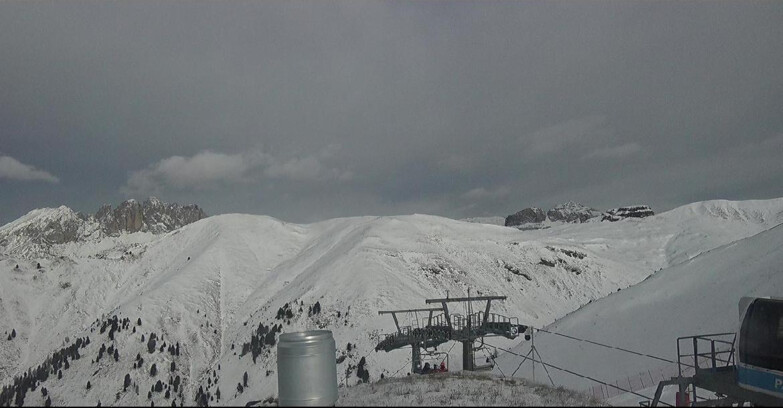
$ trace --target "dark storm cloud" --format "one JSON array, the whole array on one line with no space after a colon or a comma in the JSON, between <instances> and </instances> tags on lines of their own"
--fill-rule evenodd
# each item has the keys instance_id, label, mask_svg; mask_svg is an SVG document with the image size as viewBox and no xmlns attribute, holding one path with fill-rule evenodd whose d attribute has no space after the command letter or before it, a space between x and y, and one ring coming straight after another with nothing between
<instances>
[{"instance_id":1,"label":"dark storm cloud","mask_svg":"<svg viewBox=\"0 0 783 408\"><path fill-rule=\"evenodd\" d=\"M252 212L303 222L330 217L369 214L429 213L455 217L506 214L530 205L549 206L572 199L600 208L639 202L661 211L695 200L765 198L783 196L783 165L777 156L783 149L783 77L778 73L783 62L783 4L776 2L218 2L0 2L0 152L6 165L39 177L0 177L0 222L7 222L34 207L64 205L93 212L102 203L155 194L167 201L198 202L211 213Z\"/></svg>"}]
</instances>

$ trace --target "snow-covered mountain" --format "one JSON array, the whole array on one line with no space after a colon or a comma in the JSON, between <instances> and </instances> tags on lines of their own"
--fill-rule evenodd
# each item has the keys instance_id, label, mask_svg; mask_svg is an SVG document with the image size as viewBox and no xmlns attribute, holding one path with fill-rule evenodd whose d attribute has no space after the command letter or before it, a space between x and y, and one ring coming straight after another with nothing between
<instances>
[{"instance_id":1,"label":"snow-covered mountain","mask_svg":"<svg viewBox=\"0 0 783 408\"><path fill-rule=\"evenodd\" d=\"M118 236L122 233L145 232L158 234L171 231L206 217L205 212L196 205L185 205L164 203L155 197L151 197L140 204L135 199L125 200L113 211L111 205L105 204L93 216L77 213L65 206L37 209L12 222L0 227L0 253L11 254L18 257L31 258L46 256L58 256L59 244L87 241L94 241Z\"/></svg>"},{"instance_id":2,"label":"snow-covered mountain","mask_svg":"<svg viewBox=\"0 0 783 408\"><path fill-rule=\"evenodd\" d=\"M609 221L613 222L622 220L628 218L642 218L655 215L653 211L648 205L633 205L629 206L621 207L608 210L604 213L601 219L603 221Z\"/></svg>"},{"instance_id":3,"label":"snow-covered mountain","mask_svg":"<svg viewBox=\"0 0 783 408\"><path fill-rule=\"evenodd\" d=\"M504 226L505 218L501 216L487 216L485 217L471 217L460 219L460 221L475 223L481 223L486 224Z\"/></svg>"},{"instance_id":4,"label":"snow-covered mountain","mask_svg":"<svg viewBox=\"0 0 783 408\"><path fill-rule=\"evenodd\" d=\"M550 224L571 223L582 223L587 222L601 215L601 211L573 202L566 203L557 205L549 210L545 211L537 207L526 208L506 217L503 225L507 226L518 227L522 229L540 229L550 227Z\"/></svg>"},{"instance_id":5,"label":"snow-covered mountain","mask_svg":"<svg viewBox=\"0 0 783 408\"><path fill-rule=\"evenodd\" d=\"M35 258L19 244L0 254L0 333L17 333L11 340L0 338L0 382L5 385L42 364L53 373L23 400L25 404L40 405L49 397L54 404L172 405L165 392L178 404L194 404L201 388L210 404L242 404L276 396L275 347L271 344L281 332L318 328L332 329L337 343L340 382L351 385L357 384L356 366L364 356L371 379L407 371L409 351L373 352L383 333L393 331L393 320L377 315L379 310L424 307L424 298L452 295L496 293L508 296L508 300L492 306L497 313L518 317L522 323L542 327L590 302L637 283L656 271L717 247L759 233L783 221L783 199L763 201L697 203L647 218L610 223L561 224L546 230L527 231L424 215L340 218L307 225L291 224L263 216L232 214L208 217L166 233L135 232L53 244L49 252ZM451 368L459 370L461 349L452 349ZM400 324L415 324L415 315ZM24 218L7 225L21 226ZM126 374L131 384L123 391ZM495 342L510 347L512 341ZM149 374L153 363L158 373Z\"/></svg>"},{"instance_id":6,"label":"snow-covered mountain","mask_svg":"<svg viewBox=\"0 0 783 408\"><path fill-rule=\"evenodd\" d=\"M781 296L783 292L783 224L778 200L737 202L719 201L691 204L650 219L668 223L687 223L695 226L695 220L713 219L715 228L690 231L673 239L668 246L686 249L688 241L709 234L721 234L721 228L739 229L739 226L768 225L773 226L749 237L730 242L680 262L682 258L674 257L674 264L657 272L643 282L594 302L548 326L546 330L677 361L677 337L712 333L735 332L739 324L738 303L742 296ZM612 383L629 384L629 380L644 372L645 379L649 372L677 375L676 365L542 332L536 335L536 348L548 363ZM596 383L566 373L549 370L556 384L576 389L586 389ZM513 371L519 364L519 357L507 354L499 358L499 370ZM515 352L524 355L530 350L528 341L515 348ZM640 398L629 394L629 399L617 401L622 404L635 404ZM517 376L532 377L529 365L517 372ZM653 388L646 395L652 395Z\"/></svg>"},{"instance_id":7,"label":"snow-covered mountain","mask_svg":"<svg viewBox=\"0 0 783 408\"><path fill-rule=\"evenodd\" d=\"M605 212L573 202L568 202L556 206L546 211L536 207L529 207L505 217L502 225L519 228L523 230L544 229L564 223L582 223L596 221L618 221L628 218L642 218L656 215L648 205L637 205L614 208ZM474 222L483 222L481 217L476 219L465 219ZM482 217L487 220L493 220L495 217Z\"/></svg>"},{"instance_id":8,"label":"snow-covered mountain","mask_svg":"<svg viewBox=\"0 0 783 408\"><path fill-rule=\"evenodd\" d=\"M547 219L554 222L582 223L600 215L599 211L576 202L566 202L568 203L558 205L547 211Z\"/></svg>"},{"instance_id":9,"label":"snow-covered mountain","mask_svg":"<svg viewBox=\"0 0 783 408\"><path fill-rule=\"evenodd\" d=\"M20 257L28 257L45 256L53 246L91 237L99 230L99 225L94 222L87 222L71 209L65 206L61 206L57 208L46 208L33 210L16 220L0 227L0 253L11 254Z\"/></svg>"}]
</instances>

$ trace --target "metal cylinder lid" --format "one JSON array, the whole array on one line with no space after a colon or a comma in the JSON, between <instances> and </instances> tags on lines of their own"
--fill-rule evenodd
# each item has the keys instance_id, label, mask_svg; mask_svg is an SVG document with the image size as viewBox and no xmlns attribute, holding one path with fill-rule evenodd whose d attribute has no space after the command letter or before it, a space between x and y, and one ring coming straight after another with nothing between
<instances>
[{"instance_id":1,"label":"metal cylinder lid","mask_svg":"<svg viewBox=\"0 0 783 408\"><path fill-rule=\"evenodd\" d=\"M284 333L279 336L279 341L278 352L287 351L301 347L305 347L322 344L331 340L333 340L332 332L327 330L312 330L302 332Z\"/></svg>"},{"instance_id":2,"label":"metal cylinder lid","mask_svg":"<svg viewBox=\"0 0 783 408\"><path fill-rule=\"evenodd\" d=\"M330 330L314 330L304 332L284 333L279 336L277 361L278 365L278 400L280 406L333 406L337 400L337 373L335 354L336 350L335 342Z\"/></svg>"}]
</instances>

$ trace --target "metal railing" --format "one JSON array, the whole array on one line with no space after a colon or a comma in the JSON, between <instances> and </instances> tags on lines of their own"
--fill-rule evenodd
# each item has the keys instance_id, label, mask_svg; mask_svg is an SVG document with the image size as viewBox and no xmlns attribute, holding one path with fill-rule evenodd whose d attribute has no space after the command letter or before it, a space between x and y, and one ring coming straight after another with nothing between
<instances>
[{"instance_id":1,"label":"metal railing","mask_svg":"<svg viewBox=\"0 0 783 408\"><path fill-rule=\"evenodd\" d=\"M494 329L490 331L495 331L500 327L507 328L508 334L512 334L512 328L519 327L518 318L514 317L509 317L493 313L489 313L485 318L485 312L476 312L467 316L457 315L459 314L452 315L452 326L455 331L467 331L468 323L469 323L471 330L488 329Z\"/></svg>"},{"instance_id":2,"label":"metal railing","mask_svg":"<svg viewBox=\"0 0 783 408\"><path fill-rule=\"evenodd\" d=\"M683 372L690 368L697 372L700 370L716 370L722 367L734 366L735 347L736 333L730 333L721 333L682 337L677 338L678 368L680 377L683 377Z\"/></svg>"}]
</instances>

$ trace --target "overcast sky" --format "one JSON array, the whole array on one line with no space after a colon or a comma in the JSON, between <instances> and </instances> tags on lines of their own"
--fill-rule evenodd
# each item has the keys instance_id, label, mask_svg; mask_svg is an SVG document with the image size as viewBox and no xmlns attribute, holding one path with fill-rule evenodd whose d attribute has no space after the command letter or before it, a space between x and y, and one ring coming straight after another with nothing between
<instances>
[{"instance_id":1,"label":"overcast sky","mask_svg":"<svg viewBox=\"0 0 783 408\"><path fill-rule=\"evenodd\" d=\"M0 1L0 225L39 207L64 205L93 214L101 204L154 195L167 202L198 203L209 214L237 212L269 215L291 222L309 222L340 216L424 213L454 217L506 215L528 206L550 207L570 199L601 209L630 204L650 204L657 213L693 201L712 199L763 199L783 196L783 2L493 1L366 2L362 1L168 1L83 2L65 1Z\"/></svg>"}]
</instances>

